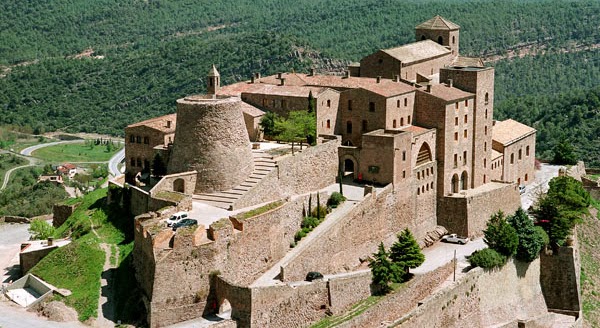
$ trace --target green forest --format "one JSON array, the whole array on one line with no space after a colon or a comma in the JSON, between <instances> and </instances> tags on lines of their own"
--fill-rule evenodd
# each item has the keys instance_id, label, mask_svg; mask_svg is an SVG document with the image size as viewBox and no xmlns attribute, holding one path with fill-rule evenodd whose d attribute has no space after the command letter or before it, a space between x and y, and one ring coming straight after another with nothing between
<instances>
[{"instance_id":1,"label":"green forest","mask_svg":"<svg viewBox=\"0 0 600 328\"><path fill-rule=\"evenodd\" d=\"M461 54L471 56L505 55L511 50L527 47L534 52L531 56L493 61L488 64L496 67L495 115L499 119L510 117L538 128L538 157L549 158L550 151L562 133L571 140L583 159L600 166L598 88L600 84L600 31L597 23L600 19L600 2L596 0L450 0L446 1L388 0L261 0L249 1L145 0L59 0L48 2L18 0L0 2L0 90L0 125L12 125L37 133L59 129L69 132L93 132L122 135L124 126L133 122L174 111L176 98L204 91L204 77L211 64L216 64L226 85L249 77L255 71L264 75L282 71L307 71L312 65L319 69L340 71L346 65L380 48L387 48L414 41L414 26L438 14L461 26Z\"/></svg>"}]
</instances>

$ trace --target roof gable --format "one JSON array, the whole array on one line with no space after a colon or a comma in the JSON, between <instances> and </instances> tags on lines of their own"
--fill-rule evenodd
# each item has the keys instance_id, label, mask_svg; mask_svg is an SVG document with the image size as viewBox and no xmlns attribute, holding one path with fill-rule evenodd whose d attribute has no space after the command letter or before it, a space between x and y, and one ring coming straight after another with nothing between
<instances>
[{"instance_id":1,"label":"roof gable","mask_svg":"<svg viewBox=\"0 0 600 328\"><path fill-rule=\"evenodd\" d=\"M408 44L399 47L381 50L381 51L402 62L403 65L421 61L437 57L444 55L451 54L451 50L431 40L424 40L417 42Z\"/></svg>"},{"instance_id":2,"label":"roof gable","mask_svg":"<svg viewBox=\"0 0 600 328\"><path fill-rule=\"evenodd\" d=\"M436 15L436 16L416 26L416 29L442 30L455 30L460 28L460 26L447 20L442 17L438 15Z\"/></svg>"}]
</instances>

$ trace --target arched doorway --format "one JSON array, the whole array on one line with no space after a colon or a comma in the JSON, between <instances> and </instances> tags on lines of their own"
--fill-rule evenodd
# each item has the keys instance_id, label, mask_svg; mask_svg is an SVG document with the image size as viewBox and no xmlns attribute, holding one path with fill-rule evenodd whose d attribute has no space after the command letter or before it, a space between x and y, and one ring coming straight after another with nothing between
<instances>
[{"instance_id":1,"label":"arched doorway","mask_svg":"<svg viewBox=\"0 0 600 328\"><path fill-rule=\"evenodd\" d=\"M177 179L173 182L173 191L183 193L185 192L185 181L181 178Z\"/></svg>"},{"instance_id":2,"label":"arched doorway","mask_svg":"<svg viewBox=\"0 0 600 328\"><path fill-rule=\"evenodd\" d=\"M221 303L218 309L217 315L221 318L226 319L231 319L231 315L232 311L231 303L226 299L224 299Z\"/></svg>"},{"instance_id":3,"label":"arched doorway","mask_svg":"<svg viewBox=\"0 0 600 328\"><path fill-rule=\"evenodd\" d=\"M461 176L461 189L463 190L467 190L468 188L468 175L466 171L464 171Z\"/></svg>"},{"instance_id":4,"label":"arched doorway","mask_svg":"<svg viewBox=\"0 0 600 328\"><path fill-rule=\"evenodd\" d=\"M345 176L349 175L353 175L355 171L355 164L353 160L349 158L348 158L344 160L343 171L343 175Z\"/></svg>"},{"instance_id":5,"label":"arched doorway","mask_svg":"<svg viewBox=\"0 0 600 328\"><path fill-rule=\"evenodd\" d=\"M437 41L439 41L437 42L441 45L443 45L443 37L441 36L439 36Z\"/></svg>"},{"instance_id":6,"label":"arched doorway","mask_svg":"<svg viewBox=\"0 0 600 328\"><path fill-rule=\"evenodd\" d=\"M451 181L451 189L452 193L457 193L459 190L459 179L457 174L454 174Z\"/></svg>"}]
</instances>

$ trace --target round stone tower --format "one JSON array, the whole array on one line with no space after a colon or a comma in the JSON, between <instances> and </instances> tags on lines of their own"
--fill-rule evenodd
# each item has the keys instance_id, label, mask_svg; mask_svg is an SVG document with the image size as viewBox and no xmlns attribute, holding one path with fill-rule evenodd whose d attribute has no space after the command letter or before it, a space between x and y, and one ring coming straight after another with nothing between
<instances>
[{"instance_id":1,"label":"round stone tower","mask_svg":"<svg viewBox=\"0 0 600 328\"><path fill-rule=\"evenodd\" d=\"M240 184L252 173L254 164L249 139L240 105L241 101L239 98L213 95L191 96L177 100L177 116L175 138L168 166L168 174L197 170L195 193L207 193L229 189Z\"/></svg>"}]
</instances>

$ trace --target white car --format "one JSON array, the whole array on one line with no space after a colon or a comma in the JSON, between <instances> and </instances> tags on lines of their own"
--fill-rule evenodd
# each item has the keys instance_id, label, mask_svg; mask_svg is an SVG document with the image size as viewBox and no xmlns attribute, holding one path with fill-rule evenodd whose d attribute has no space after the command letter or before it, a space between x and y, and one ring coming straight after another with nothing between
<instances>
[{"instance_id":1,"label":"white car","mask_svg":"<svg viewBox=\"0 0 600 328\"><path fill-rule=\"evenodd\" d=\"M176 223L177 223L184 219L188 218L188 214L189 213L181 211L183 212L178 212L174 214L168 219L166 220L167 226L168 227L170 227Z\"/></svg>"},{"instance_id":2,"label":"white car","mask_svg":"<svg viewBox=\"0 0 600 328\"><path fill-rule=\"evenodd\" d=\"M463 244L463 245L470 241L468 237L459 236L456 234L450 234L442 237L442 241L450 243Z\"/></svg>"}]
</instances>

